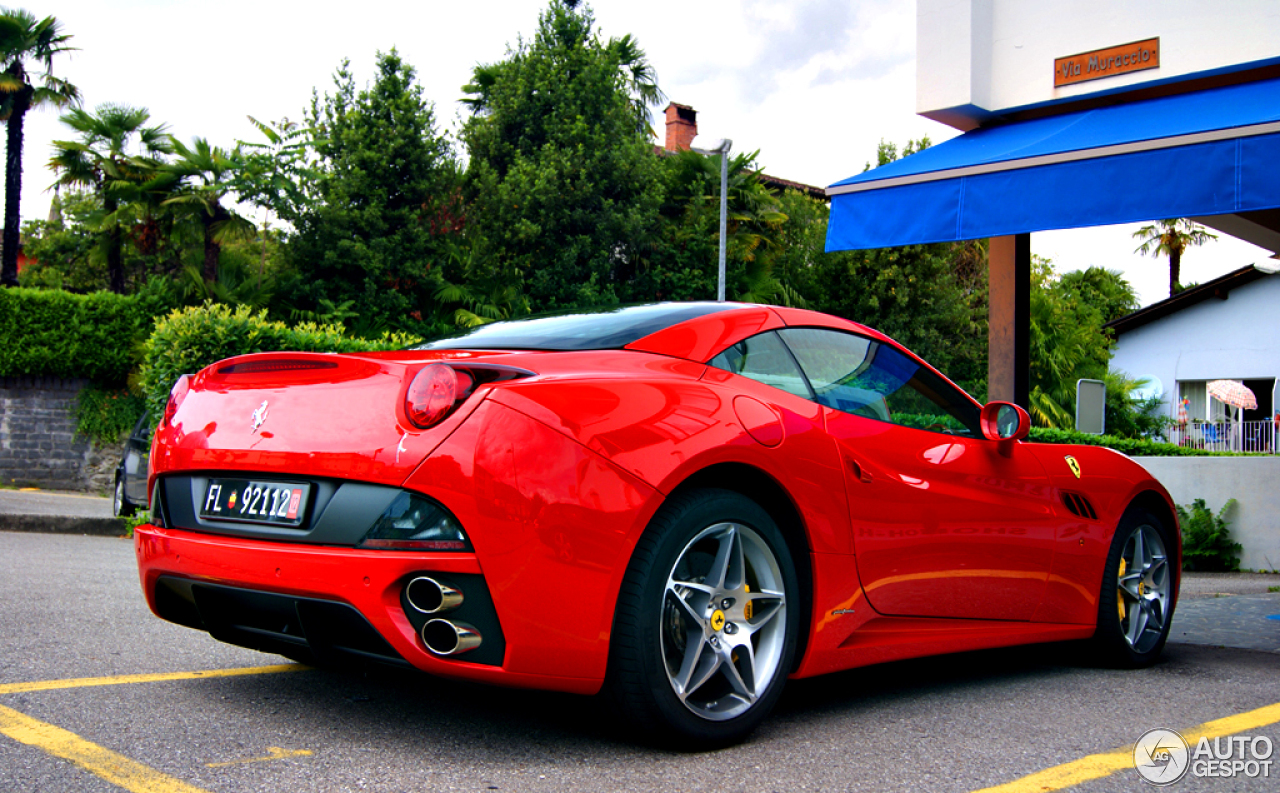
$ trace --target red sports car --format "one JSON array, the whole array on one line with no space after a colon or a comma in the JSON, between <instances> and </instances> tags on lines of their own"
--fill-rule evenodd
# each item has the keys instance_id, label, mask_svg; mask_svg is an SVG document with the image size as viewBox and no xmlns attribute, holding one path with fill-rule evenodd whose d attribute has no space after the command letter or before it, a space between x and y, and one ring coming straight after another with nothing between
<instances>
[{"instance_id":1,"label":"red sports car","mask_svg":"<svg viewBox=\"0 0 1280 793\"><path fill-rule=\"evenodd\" d=\"M587 694L607 688L637 727L688 747L722 745L744 737L777 702L786 680L897 659L1007 645L1091 638L1103 661L1130 666L1150 664L1165 644L1178 593L1180 538L1169 494L1139 464L1107 448L1026 443L1028 415L1010 402L980 405L941 374L882 334L852 322L805 310L726 303L671 303L498 323L402 352L358 354L263 353L223 360L176 383L151 451L152 522L135 533L141 583L154 613L222 640L317 664L359 659L411 666L439 676Z\"/></svg>"}]
</instances>

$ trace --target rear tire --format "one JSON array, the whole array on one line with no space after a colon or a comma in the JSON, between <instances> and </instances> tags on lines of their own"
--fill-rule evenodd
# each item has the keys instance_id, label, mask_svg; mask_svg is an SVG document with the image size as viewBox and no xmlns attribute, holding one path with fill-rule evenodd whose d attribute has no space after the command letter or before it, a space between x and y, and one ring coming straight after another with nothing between
<instances>
[{"instance_id":1,"label":"rear tire","mask_svg":"<svg viewBox=\"0 0 1280 793\"><path fill-rule=\"evenodd\" d=\"M650 740L687 752L715 748L742 741L765 717L779 699L793 663L800 616L800 589L788 546L774 521L759 505L732 491L708 489L685 493L669 500L654 518L638 544L622 584L614 622L607 687L633 728Z\"/></svg>"},{"instance_id":2,"label":"rear tire","mask_svg":"<svg viewBox=\"0 0 1280 793\"><path fill-rule=\"evenodd\" d=\"M1098 624L1093 641L1095 658L1104 665L1122 668L1139 668L1149 666L1157 660L1168 638L1176 594L1173 590L1174 565L1178 563L1175 540L1162 519L1146 510L1130 509L1122 518L1116 531L1106 560L1098 609Z\"/></svg>"}]
</instances>

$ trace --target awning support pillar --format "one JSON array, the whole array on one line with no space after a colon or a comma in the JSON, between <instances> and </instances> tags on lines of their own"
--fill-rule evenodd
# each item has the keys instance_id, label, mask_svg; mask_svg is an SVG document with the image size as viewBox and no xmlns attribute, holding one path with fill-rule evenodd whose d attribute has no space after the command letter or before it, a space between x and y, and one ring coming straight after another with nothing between
<instances>
[{"instance_id":1,"label":"awning support pillar","mask_svg":"<svg viewBox=\"0 0 1280 793\"><path fill-rule=\"evenodd\" d=\"M1031 250L1029 233L990 238L988 252L989 284L989 337L988 400L1010 401L1029 410L1030 377L1029 371L1030 301Z\"/></svg>"}]
</instances>

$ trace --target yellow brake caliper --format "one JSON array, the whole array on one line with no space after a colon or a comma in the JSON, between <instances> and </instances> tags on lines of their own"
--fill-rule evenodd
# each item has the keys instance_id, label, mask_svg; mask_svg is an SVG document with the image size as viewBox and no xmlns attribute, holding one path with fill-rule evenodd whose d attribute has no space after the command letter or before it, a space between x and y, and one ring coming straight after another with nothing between
<instances>
[{"instance_id":1,"label":"yellow brake caliper","mask_svg":"<svg viewBox=\"0 0 1280 793\"><path fill-rule=\"evenodd\" d=\"M1117 603L1120 621L1122 622L1125 618L1126 614L1124 599L1124 592L1122 588L1118 587L1117 592ZM1120 561L1117 580L1119 581L1125 574L1127 568L1127 564L1123 556Z\"/></svg>"}]
</instances>

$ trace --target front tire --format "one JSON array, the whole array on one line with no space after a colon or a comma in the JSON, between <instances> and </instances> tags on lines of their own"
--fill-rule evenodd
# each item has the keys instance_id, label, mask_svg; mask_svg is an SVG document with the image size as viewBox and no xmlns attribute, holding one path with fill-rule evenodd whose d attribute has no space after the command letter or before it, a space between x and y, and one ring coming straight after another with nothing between
<instances>
[{"instance_id":1,"label":"front tire","mask_svg":"<svg viewBox=\"0 0 1280 793\"><path fill-rule=\"evenodd\" d=\"M1172 565L1179 561L1168 551L1177 547L1169 530L1160 518L1146 510L1129 510L1121 520L1107 557L1099 601L1098 623L1094 643L1098 658L1103 664L1123 668L1140 668L1152 665L1159 656L1168 638L1176 594L1173 590L1174 572Z\"/></svg>"},{"instance_id":2,"label":"front tire","mask_svg":"<svg viewBox=\"0 0 1280 793\"><path fill-rule=\"evenodd\" d=\"M788 546L773 519L754 502L732 491L706 489L675 496L656 515L637 546L620 591L610 655L608 688L633 725L654 740L683 750L702 750L737 743L753 730L778 701L793 662L800 616L799 584Z\"/></svg>"}]
</instances>

